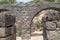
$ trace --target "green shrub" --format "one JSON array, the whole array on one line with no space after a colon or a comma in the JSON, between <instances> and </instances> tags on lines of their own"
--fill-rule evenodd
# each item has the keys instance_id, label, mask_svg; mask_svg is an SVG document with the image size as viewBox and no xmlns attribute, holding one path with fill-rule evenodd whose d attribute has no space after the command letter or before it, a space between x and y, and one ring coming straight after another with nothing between
<instances>
[{"instance_id":1,"label":"green shrub","mask_svg":"<svg viewBox=\"0 0 60 40\"><path fill-rule=\"evenodd\" d=\"M37 21L36 24L36 26L39 30L40 26L40 21Z\"/></svg>"}]
</instances>

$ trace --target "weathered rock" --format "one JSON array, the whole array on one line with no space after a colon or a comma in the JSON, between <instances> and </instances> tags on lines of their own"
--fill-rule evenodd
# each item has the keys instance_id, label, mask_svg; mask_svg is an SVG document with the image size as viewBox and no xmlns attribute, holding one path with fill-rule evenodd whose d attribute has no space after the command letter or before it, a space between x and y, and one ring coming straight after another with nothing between
<instances>
[{"instance_id":1,"label":"weathered rock","mask_svg":"<svg viewBox=\"0 0 60 40\"><path fill-rule=\"evenodd\" d=\"M55 13L57 12L53 12L49 11L51 12L48 11L47 18L47 20L56 20L60 19L60 13L59 12Z\"/></svg>"},{"instance_id":2,"label":"weathered rock","mask_svg":"<svg viewBox=\"0 0 60 40\"><path fill-rule=\"evenodd\" d=\"M9 27L1 27L0 30L0 37L5 37L10 35L16 33L16 28L14 24L13 26Z\"/></svg>"},{"instance_id":3,"label":"weathered rock","mask_svg":"<svg viewBox=\"0 0 60 40\"><path fill-rule=\"evenodd\" d=\"M1 27L0 30L0 37L4 37L10 35L11 35L11 28L10 27L6 28Z\"/></svg>"},{"instance_id":4,"label":"weathered rock","mask_svg":"<svg viewBox=\"0 0 60 40\"><path fill-rule=\"evenodd\" d=\"M57 28L60 28L60 21L58 21L57 24Z\"/></svg>"},{"instance_id":5,"label":"weathered rock","mask_svg":"<svg viewBox=\"0 0 60 40\"><path fill-rule=\"evenodd\" d=\"M4 12L0 13L0 26L4 26L2 27L6 26L10 26L14 24L15 22L15 16L11 14L8 12Z\"/></svg>"},{"instance_id":6,"label":"weathered rock","mask_svg":"<svg viewBox=\"0 0 60 40\"><path fill-rule=\"evenodd\" d=\"M16 32L16 26L14 24L11 28L11 34L15 34Z\"/></svg>"},{"instance_id":7,"label":"weathered rock","mask_svg":"<svg viewBox=\"0 0 60 40\"><path fill-rule=\"evenodd\" d=\"M56 36L57 36L57 32L55 31L47 31L47 36L48 40L55 40Z\"/></svg>"},{"instance_id":8,"label":"weathered rock","mask_svg":"<svg viewBox=\"0 0 60 40\"><path fill-rule=\"evenodd\" d=\"M56 29L56 24L52 22L46 22L46 25L47 29L53 30Z\"/></svg>"}]
</instances>

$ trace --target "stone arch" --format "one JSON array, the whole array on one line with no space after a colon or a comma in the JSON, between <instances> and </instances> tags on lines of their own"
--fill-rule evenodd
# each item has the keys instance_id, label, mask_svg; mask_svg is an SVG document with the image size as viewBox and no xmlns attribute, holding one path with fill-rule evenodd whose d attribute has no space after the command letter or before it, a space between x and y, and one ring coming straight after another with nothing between
<instances>
[{"instance_id":1,"label":"stone arch","mask_svg":"<svg viewBox=\"0 0 60 40\"><path fill-rule=\"evenodd\" d=\"M31 20L31 24L30 25L32 24L32 21L34 17L38 14L40 14L38 13L44 10L51 9L52 9L60 12L60 3L56 3L50 2L52 3L49 2L47 3L45 3L39 7L40 11L39 9L37 13L34 13L34 14Z\"/></svg>"},{"instance_id":2,"label":"stone arch","mask_svg":"<svg viewBox=\"0 0 60 40\"><path fill-rule=\"evenodd\" d=\"M27 27L31 27L31 24L33 19L36 15L39 14L39 12L43 11L43 10L46 10L46 9L53 9L53 10L56 10L60 12L60 3L44 3L43 5L41 5L35 9L32 8L33 10L32 11L34 11L33 15L29 13L30 14L29 17L28 17L27 22L28 22L29 19L29 23L27 23L25 22L24 25L22 27L24 27L27 24ZM16 6L16 5L0 5L0 9L7 9L7 10L11 10L12 12L17 14L17 12L16 11L18 10L18 13L21 13L20 9L21 9L22 6L20 7L20 6ZM25 7L21 10L26 9ZM24 19L22 17L24 17L22 16L22 17L21 16L22 20ZM24 36L27 36L23 34L23 38ZM27 9L26 11L30 12ZM31 29L27 31L30 31ZM19 14L17 15L18 16L18 15L20 16ZM37 11L36 13L35 11ZM29 7L28 7L29 10ZM37 10L36 9L37 9ZM31 10L30 11L31 11ZM25 12L26 13L26 12ZM32 12L31 12L32 13ZM32 16L31 15L32 15ZM27 28L28 29L28 28ZM23 30L24 30L24 29ZM27 33L26 33L27 34Z\"/></svg>"},{"instance_id":3,"label":"stone arch","mask_svg":"<svg viewBox=\"0 0 60 40\"><path fill-rule=\"evenodd\" d=\"M43 11L43 10L52 9L60 12L60 7L59 6L60 6L60 3L47 3L42 5L42 6L40 6L40 10L37 13L34 14L34 16L32 17L32 19L31 19L31 24L30 25L32 24L32 20L33 20L33 18L38 14L39 14L39 12ZM44 40L47 40L47 39L44 39ZM32 27L30 26L30 27Z\"/></svg>"},{"instance_id":4,"label":"stone arch","mask_svg":"<svg viewBox=\"0 0 60 40\"><path fill-rule=\"evenodd\" d=\"M39 12L35 13L34 14L32 19L38 14L40 14L38 13L44 10L51 9L52 9L60 12L60 3L46 3L39 7L40 10L37 11Z\"/></svg>"}]
</instances>

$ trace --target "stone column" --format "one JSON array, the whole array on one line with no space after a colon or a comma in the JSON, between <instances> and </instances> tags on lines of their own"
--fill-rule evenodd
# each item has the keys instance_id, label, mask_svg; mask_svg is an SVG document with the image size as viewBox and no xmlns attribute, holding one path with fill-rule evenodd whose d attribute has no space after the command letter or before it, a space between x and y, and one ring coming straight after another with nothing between
<instances>
[{"instance_id":1,"label":"stone column","mask_svg":"<svg viewBox=\"0 0 60 40\"><path fill-rule=\"evenodd\" d=\"M15 23L15 16L11 14L8 12L4 12L0 13L0 40L16 40L16 26L14 25Z\"/></svg>"}]
</instances>

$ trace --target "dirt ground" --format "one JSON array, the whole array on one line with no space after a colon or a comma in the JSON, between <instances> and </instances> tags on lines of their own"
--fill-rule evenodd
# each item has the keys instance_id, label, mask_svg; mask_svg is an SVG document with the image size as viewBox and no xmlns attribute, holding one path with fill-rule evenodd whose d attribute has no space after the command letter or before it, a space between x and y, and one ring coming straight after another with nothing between
<instances>
[{"instance_id":1,"label":"dirt ground","mask_svg":"<svg viewBox=\"0 0 60 40\"><path fill-rule=\"evenodd\" d=\"M42 31L40 32L41 31L36 31L34 32L33 32L30 40L43 40ZM21 37L16 37L16 40L21 40Z\"/></svg>"}]
</instances>

